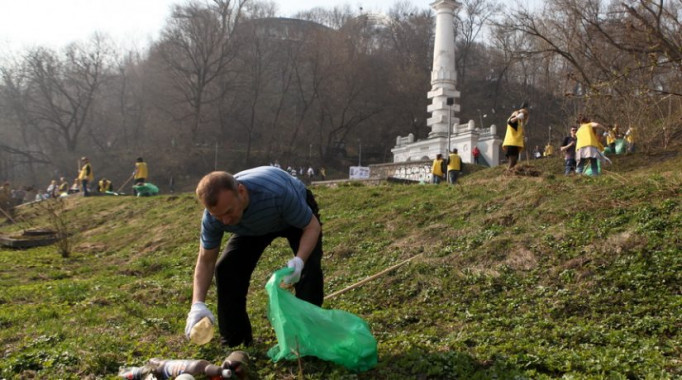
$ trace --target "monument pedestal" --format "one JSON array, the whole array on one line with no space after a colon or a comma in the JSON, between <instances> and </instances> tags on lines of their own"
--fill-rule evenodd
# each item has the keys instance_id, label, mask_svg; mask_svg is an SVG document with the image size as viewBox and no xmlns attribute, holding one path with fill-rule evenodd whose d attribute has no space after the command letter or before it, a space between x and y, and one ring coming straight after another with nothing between
<instances>
[{"instance_id":1,"label":"monument pedestal","mask_svg":"<svg viewBox=\"0 0 682 380\"><path fill-rule=\"evenodd\" d=\"M424 140L414 141L413 134L405 138L397 137L396 145L392 150L394 163L413 161L432 160L439 154L447 155L448 146L452 149L457 149L459 155L464 163L473 163L472 147L477 146L481 152L481 156L489 166L497 166L500 160L499 155L502 140L496 136L496 126L492 125L485 129L476 128L473 119L466 124L456 125L450 135L449 146L447 136L437 135Z\"/></svg>"}]
</instances>

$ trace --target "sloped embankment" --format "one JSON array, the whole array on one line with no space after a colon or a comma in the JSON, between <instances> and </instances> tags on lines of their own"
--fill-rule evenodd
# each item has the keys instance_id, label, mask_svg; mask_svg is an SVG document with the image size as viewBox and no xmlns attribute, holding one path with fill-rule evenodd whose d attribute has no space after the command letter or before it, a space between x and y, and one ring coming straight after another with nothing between
<instances>
[{"instance_id":1,"label":"sloped embankment","mask_svg":"<svg viewBox=\"0 0 682 380\"><path fill-rule=\"evenodd\" d=\"M562 177L560 160L539 160L517 174L499 168L483 170L462 178L458 187L386 184L378 186L349 185L315 189L324 221L326 292L339 290L400 261L421 253L416 260L367 284L325 302L326 307L348 310L367 319L379 343L380 362L376 368L358 376L334 365L304 357L301 370L307 378L511 378L600 378L670 378L682 376L680 359L682 343L682 254L681 160L675 156L659 161L620 156L601 178ZM74 231L75 248L70 258L62 259L52 246L22 251L0 250L0 344L4 347L0 375L7 378L26 377L92 378L113 376L121 365L140 365L150 358L203 358L219 364L228 351L214 343L201 347L187 344L181 334L191 295L191 278L196 254L201 208L190 194L149 198L111 197L69 199L66 215ZM264 353L276 342L266 317L264 283L290 256L286 243L278 240L264 255L253 277L248 306L257 340L247 351L253 356L253 369L265 378L294 378L299 369L296 362L271 363ZM28 207L20 212L25 224L2 231L47 223L38 208ZM209 307L215 310L214 288L209 292Z\"/></svg>"}]
</instances>

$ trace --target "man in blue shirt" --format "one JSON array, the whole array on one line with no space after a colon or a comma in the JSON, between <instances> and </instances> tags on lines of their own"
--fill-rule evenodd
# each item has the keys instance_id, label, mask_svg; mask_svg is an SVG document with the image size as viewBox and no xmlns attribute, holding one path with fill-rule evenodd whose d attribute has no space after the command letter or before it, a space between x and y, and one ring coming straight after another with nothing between
<instances>
[{"instance_id":1,"label":"man in blue shirt","mask_svg":"<svg viewBox=\"0 0 682 380\"><path fill-rule=\"evenodd\" d=\"M231 347L241 344L250 345L253 341L251 324L246 309L246 298L251 276L263 251L277 237L286 237L295 256L286 264L294 269L294 273L284 279L286 283L295 284L296 297L321 307L323 299L323 275L321 267L322 247L322 237L318 207L312 194L301 181L277 167L264 166L240 172L234 175L224 172L212 172L202 178L196 189L197 196L205 208L202 220L200 247L194 274L192 307L188 315L185 333L188 337L193 326L206 316L215 324L215 318L204 303L213 273L216 277L218 322L222 343ZM224 231L232 234L222 254L218 259L220 246Z\"/></svg>"}]
</instances>

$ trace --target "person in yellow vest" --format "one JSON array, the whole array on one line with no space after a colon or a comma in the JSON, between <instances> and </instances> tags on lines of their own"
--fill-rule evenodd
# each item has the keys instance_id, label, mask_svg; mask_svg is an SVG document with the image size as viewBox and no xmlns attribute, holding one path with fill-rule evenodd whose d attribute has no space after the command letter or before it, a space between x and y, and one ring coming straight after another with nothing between
<instances>
[{"instance_id":1,"label":"person in yellow vest","mask_svg":"<svg viewBox=\"0 0 682 380\"><path fill-rule=\"evenodd\" d=\"M553 147L549 142L545 147L543 152L543 156L546 157L552 157L553 155Z\"/></svg>"},{"instance_id":2,"label":"person in yellow vest","mask_svg":"<svg viewBox=\"0 0 682 380\"><path fill-rule=\"evenodd\" d=\"M529 116L528 106L525 102L519 110L514 111L507 121L507 125L505 137L502 146L502 147L509 162L508 170L512 168L517 164L519 155L524 148L524 126L527 124Z\"/></svg>"},{"instance_id":3,"label":"person in yellow vest","mask_svg":"<svg viewBox=\"0 0 682 380\"><path fill-rule=\"evenodd\" d=\"M94 174L90 163L88 157L82 157L81 160L82 165L77 179L80 181L82 191L84 196L89 196L89 192L88 187L89 183L94 180Z\"/></svg>"},{"instance_id":4,"label":"person in yellow vest","mask_svg":"<svg viewBox=\"0 0 682 380\"><path fill-rule=\"evenodd\" d=\"M615 154L616 150L617 129L617 125L615 126L608 126L604 135L606 139L606 144L608 147L611 154Z\"/></svg>"},{"instance_id":5,"label":"person in yellow vest","mask_svg":"<svg viewBox=\"0 0 682 380\"><path fill-rule=\"evenodd\" d=\"M99 182L99 192L102 193L111 192L112 190L112 182L106 178L102 178Z\"/></svg>"},{"instance_id":6,"label":"person in yellow vest","mask_svg":"<svg viewBox=\"0 0 682 380\"><path fill-rule=\"evenodd\" d=\"M60 177L60 181L58 189L60 195L63 194L67 194L69 189L69 184L64 177Z\"/></svg>"},{"instance_id":7,"label":"person in yellow vest","mask_svg":"<svg viewBox=\"0 0 682 380\"><path fill-rule=\"evenodd\" d=\"M142 157L138 157L135 164L135 168L133 174L134 181L134 185L144 184L148 178L148 168L147 164Z\"/></svg>"},{"instance_id":8,"label":"person in yellow vest","mask_svg":"<svg viewBox=\"0 0 682 380\"><path fill-rule=\"evenodd\" d=\"M135 168L133 174L133 180L134 178L133 187L133 195L137 195L136 189L135 187L139 185L143 185L147 181L148 177L148 168L147 164L141 156L136 159Z\"/></svg>"},{"instance_id":9,"label":"person in yellow vest","mask_svg":"<svg viewBox=\"0 0 682 380\"><path fill-rule=\"evenodd\" d=\"M627 148L628 152L633 153L635 152L635 128L633 127L629 127L625 134L625 139L627 143Z\"/></svg>"},{"instance_id":10,"label":"person in yellow vest","mask_svg":"<svg viewBox=\"0 0 682 380\"><path fill-rule=\"evenodd\" d=\"M447 167L448 183L455 184L460 173L462 168L462 163L461 158L458 154L458 149L454 148L449 155Z\"/></svg>"},{"instance_id":11,"label":"person in yellow vest","mask_svg":"<svg viewBox=\"0 0 682 380\"><path fill-rule=\"evenodd\" d=\"M578 119L579 128L576 134L576 156L577 164L576 173L581 175L588 160L591 166L592 175L594 176L598 175L598 165L597 160L601 158L601 153L603 147L598 138L595 129L600 129L607 132L607 128L598 123L592 121L587 117L581 114Z\"/></svg>"},{"instance_id":12,"label":"person in yellow vest","mask_svg":"<svg viewBox=\"0 0 682 380\"><path fill-rule=\"evenodd\" d=\"M438 154L432 165L432 182L435 184L440 184L441 181L444 180L445 175L444 170L444 163L443 159L442 154Z\"/></svg>"}]
</instances>

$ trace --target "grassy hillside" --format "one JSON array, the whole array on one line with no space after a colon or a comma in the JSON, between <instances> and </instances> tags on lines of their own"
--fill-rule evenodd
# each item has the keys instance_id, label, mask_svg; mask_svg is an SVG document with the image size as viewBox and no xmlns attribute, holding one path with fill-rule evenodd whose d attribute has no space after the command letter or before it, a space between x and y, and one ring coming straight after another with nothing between
<instances>
[{"instance_id":1,"label":"grassy hillside","mask_svg":"<svg viewBox=\"0 0 682 380\"><path fill-rule=\"evenodd\" d=\"M499 168L482 170L462 178L458 187L388 184L377 186L354 184L315 189L324 221L326 292L331 293L415 255L423 255L391 273L326 302L325 307L351 311L367 320L379 344L379 365L366 373L354 374L336 365L312 358L302 359L302 374L309 379L352 378L652 378L682 377L682 156L673 154L618 156L603 176L595 178L563 177L561 159L524 162L526 169L510 174ZM191 298L191 281L197 248L201 207L191 194L148 198L102 197L68 199L64 214L74 232L75 249L70 257L62 258L54 246L22 250L0 249L0 315L0 378L107 378L115 376L120 366L142 365L150 358L203 358L219 364L229 352L214 341L201 347L186 343L182 333ZM246 349L254 359L252 367L264 379L300 378L297 362L271 363L265 353L276 341L266 316L265 283L273 271L285 265L291 255L285 241L278 241L265 253L253 277L248 305L256 338L255 345ZM47 225L45 210L36 205L20 209L21 224L2 227L2 232ZM210 288L208 306L215 311L215 287Z\"/></svg>"}]
</instances>

